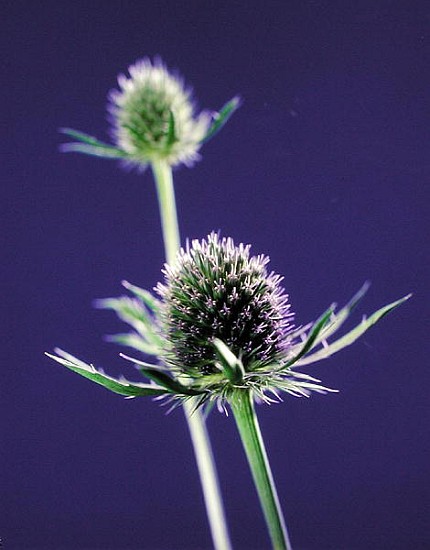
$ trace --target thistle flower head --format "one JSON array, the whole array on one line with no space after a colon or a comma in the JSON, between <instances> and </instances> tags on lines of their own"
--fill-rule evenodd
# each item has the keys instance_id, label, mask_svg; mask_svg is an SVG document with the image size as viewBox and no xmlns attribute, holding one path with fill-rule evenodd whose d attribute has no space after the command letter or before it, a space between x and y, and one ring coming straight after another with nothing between
<instances>
[{"instance_id":1,"label":"thistle flower head","mask_svg":"<svg viewBox=\"0 0 430 550\"><path fill-rule=\"evenodd\" d=\"M198 158L198 151L210 125L211 118L209 113L203 112L196 116L190 89L185 88L182 79L170 74L159 59L152 63L149 58L144 58L128 68L129 76L121 74L118 79L119 89L111 91L109 109L114 129L114 137L119 148L129 154L130 158L140 163L144 163L156 160L165 160L171 165L182 163L190 165Z\"/></svg>"},{"instance_id":2,"label":"thistle flower head","mask_svg":"<svg viewBox=\"0 0 430 550\"><path fill-rule=\"evenodd\" d=\"M153 62L148 58L144 58L128 68L128 75L121 74L118 78L119 89L115 89L110 92L108 109L112 126L112 132L116 145L112 145L80 131L65 127L60 131L76 141L60 145L63 152L78 152L93 156L122 160L124 164L144 169L148 164L160 161L172 167L183 163L189 167L199 158L199 148L219 132L240 105L240 99L236 96L229 101L217 112L204 111L197 115L191 89L185 86L181 78L170 73L158 58Z\"/></svg>"},{"instance_id":3,"label":"thistle flower head","mask_svg":"<svg viewBox=\"0 0 430 550\"><path fill-rule=\"evenodd\" d=\"M176 263L165 267L165 283L157 285L157 291L163 302L162 317L163 329L166 345L165 363L171 368L194 377L219 373L219 361L217 349L214 345L215 340L223 342L236 357L240 358L245 372L251 372L270 365L281 365L287 361L290 345L289 335L293 316L287 296L280 284L282 277L266 270L269 258L263 255L250 256L250 245L235 245L231 238L221 238L213 232L205 241L194 240L178 253Z\"/></svg>"}]
</instances>

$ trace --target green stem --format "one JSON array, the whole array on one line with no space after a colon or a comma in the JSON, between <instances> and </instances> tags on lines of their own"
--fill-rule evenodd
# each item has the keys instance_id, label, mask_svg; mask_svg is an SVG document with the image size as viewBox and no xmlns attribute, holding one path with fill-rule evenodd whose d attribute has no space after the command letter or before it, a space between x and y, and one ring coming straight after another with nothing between
<instances>
[{"instance_id":1,"label":"green stem","mask_svg":"<svg viewBox=\"0 0 430 550\"><path fill-rule=\"evenodd\" d=\"M201 482L209 522L215 550L231 550L230 542L217 475L215 464L204 418L200 410L195 410L192 402L184 401L184 409L193 445ZM161 161L153 161L152 168L157 189L166 258L168 263L173 262L180 245L179 231L171 166Z\"/></svg>"},{"instance_id":2,"label":"green stem","mask_svg":"<svg viewBox=\"0 0 430 550\"><path fill-rule=\"evenodd\" d=\"M230 403L232 409L258 494L274 549L279 550L292 550L278 497L274 481L254 407L252 395L248 390L239 390Z\"/></svg>"},{"instance_id":3,"label":"green stem","mask_svg":"<svg viewBox=\"0 0 430 550\"><path fill-rule=\"evenodd\" d=\"M171 167L167 163L160 161L154 161L152 164L153 175L156 183L162 228L166 259L167 263L172 263L175 259L180 246L180 240L175 197Z\"/></svg>"}]
</instances>

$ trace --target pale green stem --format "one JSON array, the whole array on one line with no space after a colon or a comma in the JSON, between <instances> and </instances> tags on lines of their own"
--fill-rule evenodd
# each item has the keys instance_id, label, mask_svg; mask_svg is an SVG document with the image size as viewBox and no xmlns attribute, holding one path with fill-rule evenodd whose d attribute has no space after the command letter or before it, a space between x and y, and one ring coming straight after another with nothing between
<instances>
[{"instance_id":1,"label":"pale green stem","mask_svg":"<svg viewBox=\"0 0 430 550\"><path fill-rule=\"evenodd\" d=\"M184 409L193 445L199 473L214 546L216 550L231 550L231 546L215 465L210 442L203 416L200 410L193 410L193 403L185 400ZM151 163L156 184L167 263L173 262L180 245L180 241L172 173L171 167L166 162L159 161Z\"/></svg>"},{"instance_id":2,"label":"pale green stem","mask_svg":"<svg viewBox=\"0 0 430 550\"><path fill-rule=\"evenodd\" d=\"M156 184L161 220L166 259L167 263L172 263L175 259L180 246L180 240L175 197L171 167L167 163L160 161L155 161L151 164Z\"/></svg>"},{"instance_id":3,"label":"pale green stem","mask_svg":"<svg viewBox=\"0 0 430 550\"><path fill-rule=\"evenodd\" d=\"M291 544L289 539L280 504L258 421L255 411L252 396L248 390L238 390L230 404L232 409L258 494L274 550L291 550Z\"/></svg>"}]
</instances>

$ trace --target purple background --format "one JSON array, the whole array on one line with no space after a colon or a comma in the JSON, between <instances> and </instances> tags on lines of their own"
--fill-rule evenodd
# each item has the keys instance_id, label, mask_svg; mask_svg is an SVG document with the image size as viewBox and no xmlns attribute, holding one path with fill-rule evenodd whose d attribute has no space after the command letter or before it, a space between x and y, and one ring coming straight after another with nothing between
<instances>
[{"instance_id":1,"label":"purple background","mask_svg":"<svg viewBox=\"0 0 430 550\"><path fill-rule=\"evenodd\" d=\"M283 274L299 324L316 318L334 299L343 304L369 278L373 285L355 319L411 291L414 297L348 350L307 370L341 393L304 399L286 398L283 404L257 409L295 549L430 549L429 524L428 271L429 127L429 3L424 1L183 2L149 1L3 1L0 41L3 75L0 91L2 117L3 261L8 277L2 288L3 352L0 532L5 548L202 549L211 545L187 429L181 410L169 415L150 399L124 400L50 362L42 353L57 345L114 373L134 374L132 367L118 358L118 349L100 338L121 328L111 313L92 310L93 298L120 295L122 278L151 289L159 278L163 257L156 198L150 174L126 173L115 162L58 153L59 127L69 126L106 139L108 127L105 117L106 96L118 74L139 57L158 54L193 85L201 108L216 109L238 92L244 104L221 134L203 149L203 161L190 170L182 167L175 175L182 236L203 237L213 229L253 245L254 253L269 253L273 270ZM214 413L209 422L235 549L268 548L268 539L233 420Z\"/></svg>"}]
</instances>

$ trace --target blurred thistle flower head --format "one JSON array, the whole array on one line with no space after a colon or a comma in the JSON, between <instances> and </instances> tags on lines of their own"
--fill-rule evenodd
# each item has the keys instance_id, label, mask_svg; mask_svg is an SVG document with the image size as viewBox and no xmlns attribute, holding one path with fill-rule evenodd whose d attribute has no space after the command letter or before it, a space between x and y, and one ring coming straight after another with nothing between
<instances>
[{"instance_id":1,"label":"blurred thistle flower head","mask_svg":"<svg viewBox=\"0 0 430 550\"><path fill-rule=\"evenodd\" d=\"M164 160L172 166L182 163L190 166L199 158L198 151L211 123L211 115L205 111L196 116L191 90L186 88L181 78L175 76L166 69L161 60L157 58L152 64L149 58L144 58L128 68L129 76L121 74L118 78L119 90L111 90L109 110L115 139L118 147L128 153L131 159L141 163L157 160Z\"/></svg>"},{"instance_id":2,"label":"blurred thistle flower head","mask_svg":"<svg viewBox=\"0 0 430 550\"><path fill-rule=\"evenodd\" d=\"M243 391L250 391L255 399L268 403L279 400L282 392L297 396L308 396L313 392L324 393L334 391L322 385L319 380L296 369L325 359L351 344L380 319L408 299L409 295L381 308L341 337L333 340L333 335L341 328L368 289L368 283L338 312L333 304L315 322L295 328L287 294L281 285L282 278L267 269L269 258L263 255L251 256L250 245L235 245L231 238L221 238L213 232L204 241L194 240L178 252L175 262L164 265L164 280L155 287L160 299L147 291L128 283L123 284L134 296L98 300L98 307L110 309L132 328L131 332L110 336L109 340L156 358L156 364L123 355L125 359L132 361L149 383L134 383L123 378L115 379L59 349L50 357L72 370L117 393L131 397L149 395L168 398L175 405L186 399L193 399L196 406L215 403L221 411Z\"/></svg>"},{"instance_id":3,"label":"blurred thistle flower head","mask_svg":"<svg viewBox=\"0 0 430 550\"><path fill-rule=\"evenodd\" d=\"M240 104L240 99L236 96L228 102L217 112L203 111L197 115L191 89L186 87L181 77L169 72L161 60L157 57L153 62L147 56L128 67L128 75L120 74L118 78L118 88L110 91L108 109L115 145L105 143L85 133L65 127L62 132L77 141L61 145L61 150L65 152L78 152L94 156L121 159L125 164L144 169L148 164L161 161L171 166L182 164L191 166L200 158L199 149L223 127Z\"/></svg>"}]
</instances>

